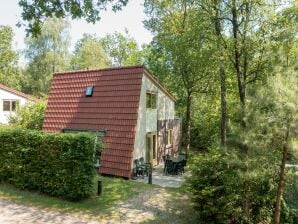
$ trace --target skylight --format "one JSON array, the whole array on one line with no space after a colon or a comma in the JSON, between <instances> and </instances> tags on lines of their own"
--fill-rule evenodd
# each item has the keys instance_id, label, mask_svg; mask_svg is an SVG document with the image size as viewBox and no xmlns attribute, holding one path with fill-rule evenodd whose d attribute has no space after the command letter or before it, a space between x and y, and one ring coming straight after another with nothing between
<instances>
[{"instance_id":1,"label":"skylight","mask_svg":"<svg viewBox=\"0 0 298 224\"><path fill-rule=\"evenodd\" d=\"M93 86L88 86L86 87L85 96L90 97L92 96L93 92Z\"/></svg>"}]
</instances>

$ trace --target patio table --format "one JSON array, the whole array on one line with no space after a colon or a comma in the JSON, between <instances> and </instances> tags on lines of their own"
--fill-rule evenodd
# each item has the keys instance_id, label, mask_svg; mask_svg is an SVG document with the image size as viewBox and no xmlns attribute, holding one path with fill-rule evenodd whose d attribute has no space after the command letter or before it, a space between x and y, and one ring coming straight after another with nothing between
<instances>
[{"instance_id":1,"label":"patio table","mask_svg":"<svg viewBox=\"0 0 298 224\"><path fill-rule=\"evenodd\" d=\"M167 159L166 162L164 170L167 176L167 174L178 174L178 170L181 165L181 163L183 160L183 158L179 157L175 157L171 159ZM168 168L166 167L170 165L168 164L172 164L169 166L172 167L168 169ZM183 166L182 168L179 169L183 170Z\"/></svg>"},{"instance_id":2,"label":"patio table","mask_svg":"<svg viewBox=\"0 0 298 224\"><path fill-rule=\"evenodd\" d=\"M179 157L175 157L172 159L173 163L177 163L182 161L184 159Z\"/></svg>"}]
</instances>

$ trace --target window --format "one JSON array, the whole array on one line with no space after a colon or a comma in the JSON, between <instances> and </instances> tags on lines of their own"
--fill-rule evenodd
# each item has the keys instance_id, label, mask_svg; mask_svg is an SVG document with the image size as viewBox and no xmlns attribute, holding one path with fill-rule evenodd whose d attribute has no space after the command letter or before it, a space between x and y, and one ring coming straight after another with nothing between
<instances>
[{"instance_id":1,"label":"window","mask_svg":"<svg viewBox=\"0 0 298 224\"><path fill-rule=\"evenodd\" d=\"M4 102L3 100L3 111L8 111L9 113L10 109L10 101L5 100Z\"/></svg>"},{"instance_id":2,"label":"window","mask_svg":"<svg viewBox=\"0 0 298 224\"><path fill-rule=\"evenodd\" d=\"M173 143L173 133L172 129L168 129L170 130L166 130L166 140L165 138L166 142L166 145L172 145Z\"/></svg>"},{"instance_id":3,"label":"window","mask_svg":"<svg viewBox=\"0 0 298 224\"><path fill-rule=\"evenodd\" d=\"M149 109L156 109L156 95L155 93L151 93L147 92L146 97L146 108Z\"/></svg>"},{"instance_id":4,"label":"window","mask_svg":"<svg viewBox=\"0 0 298 224\"><path fill-rule=\"evenodd\" d=\"M3 100L3 111L8 112L16 111L18 105L18 101L16 100Z\"/></svg>"},{"instance_id":5,"label":"window","mask_svg":"<svg viewBox=\"0 0 298 224\"><path fill-rule=\"evenodd\" d=\"M93 86L88 86L86 87L85 96L92 96L93 94Z\"/></svg>"}]
</instances>

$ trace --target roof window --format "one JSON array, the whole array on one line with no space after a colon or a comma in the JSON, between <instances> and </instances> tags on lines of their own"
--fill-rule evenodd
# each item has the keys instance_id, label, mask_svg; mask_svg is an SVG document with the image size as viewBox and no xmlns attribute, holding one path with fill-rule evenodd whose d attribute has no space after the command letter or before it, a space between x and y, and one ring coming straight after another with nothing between
<instances>
[{"instance_id":1,"label":"roof window","mask_svg":"<svg viewBox=\"0 0 298 224\"><path fill-rule=\"evenodd\" d=\"M93 94L93 86L88 86L86 87L85 96L87 97L91 97Z\"/></svg>"}]
</instances>

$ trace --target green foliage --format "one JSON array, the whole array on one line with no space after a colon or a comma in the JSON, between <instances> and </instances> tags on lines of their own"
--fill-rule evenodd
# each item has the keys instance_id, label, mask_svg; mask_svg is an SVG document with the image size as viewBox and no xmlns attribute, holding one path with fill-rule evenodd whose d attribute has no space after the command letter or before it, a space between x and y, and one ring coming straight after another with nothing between
<instances>
[{"instance_id":1,"label":"green foliage","mask_svg":"<svg viewBox=\"0 0 298 224\"><path fill-rule=\"evenodd\" d=\"M23 106L18 108L15 114L11 115L9 118L9 124L21 128L30 129L41 130L42 128L46 106L46 102L40 101L38 102L33 102L35 103L30 102Z\"/></svg>"},{"instance_id":2,"label":"green foliage","mask_svg":"<svg viewBox=\"0 0 298 224\"><path fill-rule=\"evenodd\" d=\"M145 1L145 11L148 17L144 23L147 29L155 34L151 46L151 54L147 54L150 58L145 61L148 66L156 73L161 72L160 77L175 94L178 98L177 107L179 112L183 113L185 118L183 135L183 139L187 150L190 142L198 142L194 134L190 137L191 121L193 116L193 112L197 113L199 111L192 110L195 97L200 100L204 97L202 93L213 91L212 87L215 76L214 60L216 61L214 52L216 45L211 42L212 37L210 29L205 29L210 25L208 22L196 8L195 3L190 1ZM202 131L195 127L195 130Z\"/></svg>"},{"instance_id":3,"label":"green foliage","mask_svg":"<svg viewBox=\"0 0 298 224\"><path fill-rule=\"evenodd\" d=\"M121 33L117 32L116 32L112 34L108 34L104 37L101 40L102 45L104 50L108 56L112 65L115 66L124 66L141 64L142 61L141 56L141 52L138 47L137 43L133 38L129 36L127 29L126 31L126 35L122 35Z\"/></svg>"},{"instance_id":4,"label":"green foliage","mask_svg":"<svg viewBox=\"0 0 298 224\"><path fill-rule=\"evenodd\" d=\"M287 177L287 179L284 199L285 199L287 205L287 211L290 215L288 217L288 223L298 223L298 199L297 201L298 195L298 173L297 169L292 168L288 168Z\"/></svg>"},{"instance_id":5,"label":"green foliage","mask_svg":"<svg viewBox=\"0 0 298 224\"><path fill-rule=\"evenodd\" d=\"M220 129L219 131L220 115L219 110L220 110L219 106L220 102L216 96L210 92L211 93L205 94L200 97L196 97L193 101L193 107L191 127L191 146L193 150L205 150L212 146L217 144L219 137Z\"/></svg>"},{"instance_id":6,"label":"green foliage","mask_svg":"<svg viewBox=\"0 0 298 224\"><path fill-rule=\"evenodd\" d=\"M278 13L276 17L274 18L272 26L272 34L270 40L272 50L274 58L271 54L272 62L273 66L280 65L289 66L293 66L296 64L297 67L298 43L297 35L298 29L298 0L293 0L288 2L290 3L280 11Z\"/></svg>"},{"instance_id":7,"label":"green foliage","mask_svg":"<svg viewBox=\"0 0 298 224\"><path fill-rule=\"evenodd\" d=\"M128 0L94 0L72 1L61 1L53 0L43 1L35 0L31 1L25 0L19 0L19 4L22 8L22 19L27 22L27 32L33 34L34 36L39 35L41 31L42 25L45 19L50 17L65 18L70 17L74 19L84 18L88 22L94 23L100 19L100 12L105 9L111 5L114 12L120 10L127 4Z\"/></svg>"},{"instance_id":8,"label":"green foliage","mask_svg":"<svg viewBox=\"0 0 298 224\"><path fill-rule=\"evenodd\" d=\"M215 60L214 54L215 46L210 42L211 38L211 31L204 28L209 25L207 22L195 8L194 4L186 1L182 3L167 1L145 1L145 11L149 18L144 22L147 29L156 34L152 42L151 47L154 55L158 56L154 60L164 60L158 65L159 69L164 68L166 74L162 74L169 76L168 85L172 87L181 98L187 96L187 93L199 93L208 89L209 85L209 81L213 78L214 70L214 66L211 62ZM154 69L157 62L151 61ZM150 60L146 62L151 67Z\"/></svg>"},{"instance_id":9,"label":"green foliage","mask_svg":"<svg viewBox=\"0 0 298 224\"><path fill-rule=\"evenodd\" d=\"M298 132L297 133L298 116L297 112L298 108L298 103L297 96L298 90L297 86L298 80L298 74L296 70L286 69L288 70L276 73L274 77L270 77L267 81L267 84L258 88L251 89L249 99L254 99L249 101L247 113L246 117L247 127L244 139L250 143L251 147L270 150L275 149L281 150L284 145L288 145L289 149L294 149L291 144L293 139L297 136ZM286 140L286 131L289 127L289 136Z\"/></svg>"},{"instance_id":10,"label":"green foliage","mask_svg":"<svg viewBox=\"0 0 298 224\"><path fill-rule=\"evenodd\" d=\"M21 189L36 190L49 195L54 196L61 197L72 200L78 200L89 197L92 193L94 172L93 160L94 150L94 137L86 134L50 134L41 132L18 129L5 129L0 132L0 158L1 162L0 167L0 181L8 182Z\"/></svg>"},{"instance_id":11,"label":"green foliage","mask_svg":"<svg viewBox=\"0 0 298 224\"><path fill-rule=\"evenodd\" d=\"M28 62L25 73L24 91L36 95L42 96L48 93L50 86L50 82L52 78L52 73L64 70L69 66L68 59L68 50L70 42L69 29L70 26L68 22L57 18L47 19L42 29L41 35L37 37L29 37L25 39L26 48L24 52L26 58Z\"/></svg>"},{"instance_id":12,"label":"green foliage","mask_svg":"<svg viewBox=\"0 0 298 224\"><path fill-rule=\"evenodd\" d=\"M107 56L104 51L100 40L93 35L83 34L83 36L76 44L74 53L71 59L71 67L74 69L88 69L101 68L108 67L109 63Z\"/></svg>"},{"instance_id":13,"label":"green foliage","mask_svg":"<svg viewBox=\"0 0 298 224\"><path fill-rule=\"evenodd\" d=\"M277 167L271 164L268 160L267 156L263 154L250 154L243 157L237 156L237 153L230 152L227 154L220 154L218 150L212 150L208 153L195 155L190 166L192 174L188 181L190 190L193 194L193 201L199 216L199 222L204 223L271 223L276 191L276 182L275 175Z\"/></svg>"},{"instance_id":14,"label":"green foliage","mask_svg":"<svg viewBox=\"0 0 298 224\"><path fill-rule=\"evenodd\" d=\"M20 71L17 66L18 59L18 55L16 51L14 51L12 46L13 42L13 35L14 35L11 27L7 26L0 26L0 83L2 83L13 88L20 89Z\"/></svg>"}]
</instances>

